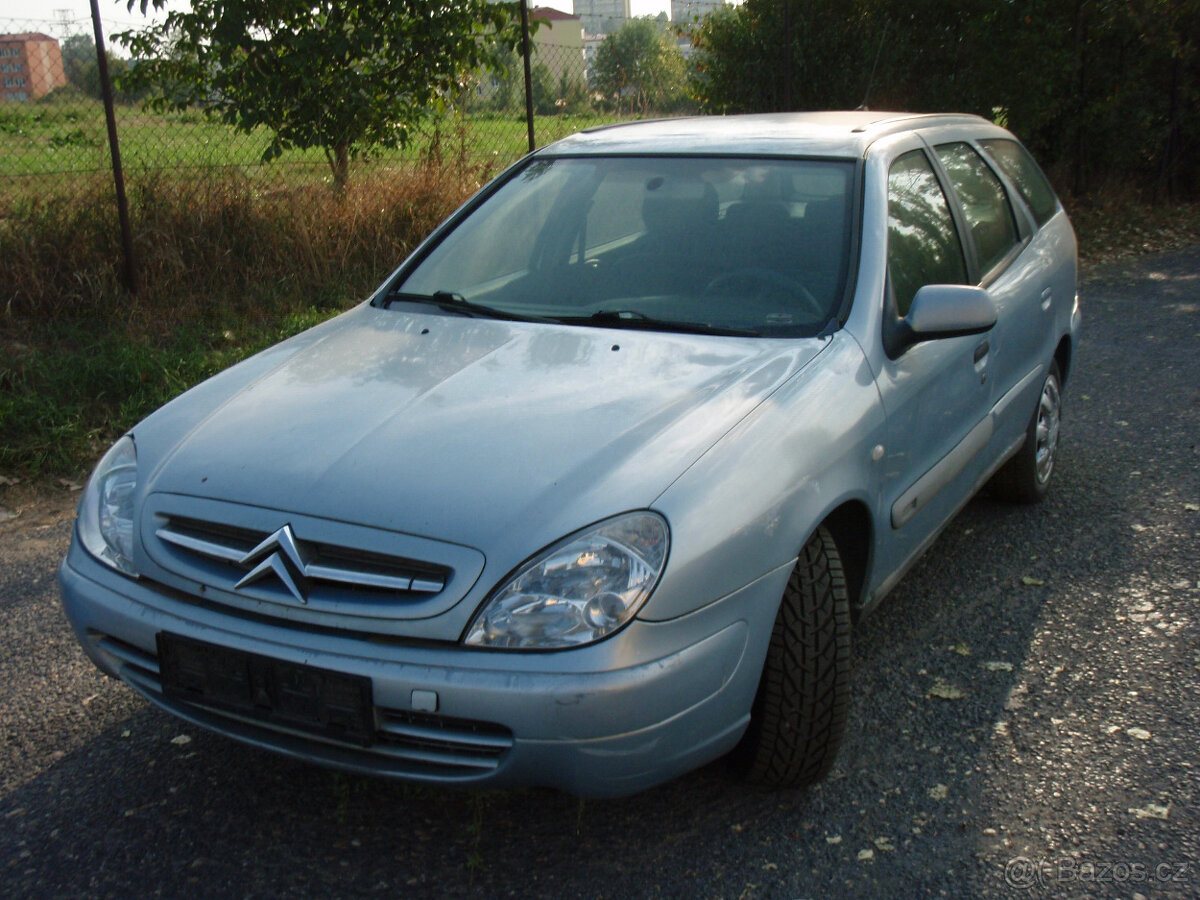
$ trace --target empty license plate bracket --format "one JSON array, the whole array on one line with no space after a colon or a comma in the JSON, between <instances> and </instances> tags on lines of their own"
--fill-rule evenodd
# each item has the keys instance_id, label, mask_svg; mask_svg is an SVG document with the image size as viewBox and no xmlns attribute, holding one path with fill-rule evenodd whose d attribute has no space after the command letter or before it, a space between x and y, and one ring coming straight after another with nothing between
<instances>
[{"instance_id":1,"label":"empty license plate bracket","mask_svg":"<svg viewBox=\"0 0 1200 900\"><path fill-rule=\"evenodd\" d=\"M224 711L263 722L363 745L371 743L375 730L371 679L296 663L200 641L162 631L156 635L162 691L169 698Z\"/></svg>"}]
</instances>

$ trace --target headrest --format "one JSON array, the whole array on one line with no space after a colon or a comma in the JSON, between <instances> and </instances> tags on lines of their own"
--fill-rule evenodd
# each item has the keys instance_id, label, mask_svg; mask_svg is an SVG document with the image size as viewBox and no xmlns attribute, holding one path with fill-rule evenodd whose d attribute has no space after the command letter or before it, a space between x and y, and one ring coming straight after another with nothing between
<instances>
[{"instance_id":1,"label":"headrest","mask_svg":"<svg viewBox=\"0 0 1200 900\"><path fill-rule=\"evenodd\" d=\"M642 218L648 232L656 233L668 233L682 236L692 230L715 222L718 215L719 203L716 189L712 184L702 181L657 177L649 180L646 184L642 210Z\"/></svg>"}]
</instances>

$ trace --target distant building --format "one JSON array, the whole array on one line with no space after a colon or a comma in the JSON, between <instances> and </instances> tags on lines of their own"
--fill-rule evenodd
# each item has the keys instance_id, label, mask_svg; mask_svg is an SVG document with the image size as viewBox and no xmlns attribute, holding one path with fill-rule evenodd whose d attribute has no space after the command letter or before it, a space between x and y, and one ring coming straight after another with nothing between
<instances>
[{"instance_id":1,"label":"distant building","mask_svg":"<svg viewBox=\"0 0 1200 900\"><path fill-rule=\"evenodd\" d=\"M530 10L530 18L541 23L532 36L532 63L544 63L549 69L557 84L565 75L568 80L586 83L587 70L584 49L584 31L579 17L549 7L535 7Z\"/></svg>"},{"instance_id":2,"label":"distant building","mask_svg":"<svg viewBox=\"0 0 1200 900\"><path fill-rule=\"evenodd\" d=\"M671 22L679 24L690 24L693 20L702 18L714 10L726 5L724 0L671 0Z\"/></svg>"},{"instance_id":3,"label":"distant building","mask_svg":"<svg viewBox=\"0 0 1200 900\"><path fill-rule=\"evenodd\" d=\"M605 35L617 30L631 17L630 0L573 0L573 11L580 20L584 30L590 35Z\"/></svg>"},{"instance_id":4,"label":"distant building","mask_svg":"<svg viewBox=\"0 0 1200 900\"><path fill-rule=\"evenodd\" d=\"M65 86L67 82L58 40L41 32L0 35L0 100L12 102L26 102L40 98L56 88Z\"/></svg>"}]
</instances>

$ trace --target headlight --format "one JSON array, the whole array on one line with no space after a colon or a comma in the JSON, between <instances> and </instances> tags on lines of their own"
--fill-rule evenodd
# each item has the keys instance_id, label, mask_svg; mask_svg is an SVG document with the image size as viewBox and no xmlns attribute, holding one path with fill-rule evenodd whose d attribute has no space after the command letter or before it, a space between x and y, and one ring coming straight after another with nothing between
<instances>
[{"instance_id":1,"label":"headlight","mask_svg":"<svg viewBox=\"0 0 1200 900\"><path fill-rule=\"evenodd\" d=\"M608 635L630 620L650 595L658 581L667 556L669 537L666 522L656 513L640 512L622 515L565 538L523 566L483 604L463 639L468 646L522 649L555 649L591 643Z\"/></svg>"},{"instance_id":2,"label":"headlight","mask_svg":"<svg viewBox=\"0 0 1200 900\"><path fill-rule=\"evenodd\" d=\"M130 574L136 574L132 561L134 536L133 507L137 476L136 450L132 437L126 435L116 443L99 462L88 483L80 506L78 530L82 544L93 556L120 571Z\"/></svg>"}]
</instances>

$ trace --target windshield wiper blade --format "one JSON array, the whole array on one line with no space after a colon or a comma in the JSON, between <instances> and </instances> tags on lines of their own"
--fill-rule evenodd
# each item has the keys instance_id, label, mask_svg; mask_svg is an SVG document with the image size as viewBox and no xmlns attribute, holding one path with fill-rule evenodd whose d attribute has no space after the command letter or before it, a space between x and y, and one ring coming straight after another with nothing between
<instances>
[{"instance_id":1,"label":"windshield wiper blade","mask_svg":"<svg viewBox=\"0 0 1200 900\"><path fill-rule=\"evenodd\" d=\"M557 320L547 318L522 314L503 310L469 301L459 293L439 290L429 294L414 293L399 291L392 291L385 295L382 303L385 308L393 301L418 303L436 306L444 311L470 317L481 317L515 321L552 323Z\"/></svg>"},{"instance_id":2,"label":"windshield wiper blade","mask_svg":"<svg viewBox=\"0 0 1200 900\"><path fill-rule=\"evenodd\" d=\"M700 322L657 318L634 309L605 309L596 312L589 316L559 318L563 323L604 327L662 331L672 331L684 333L752 337L760 336L758 331L723 326Z\"/></svg>"}]
</instances>

